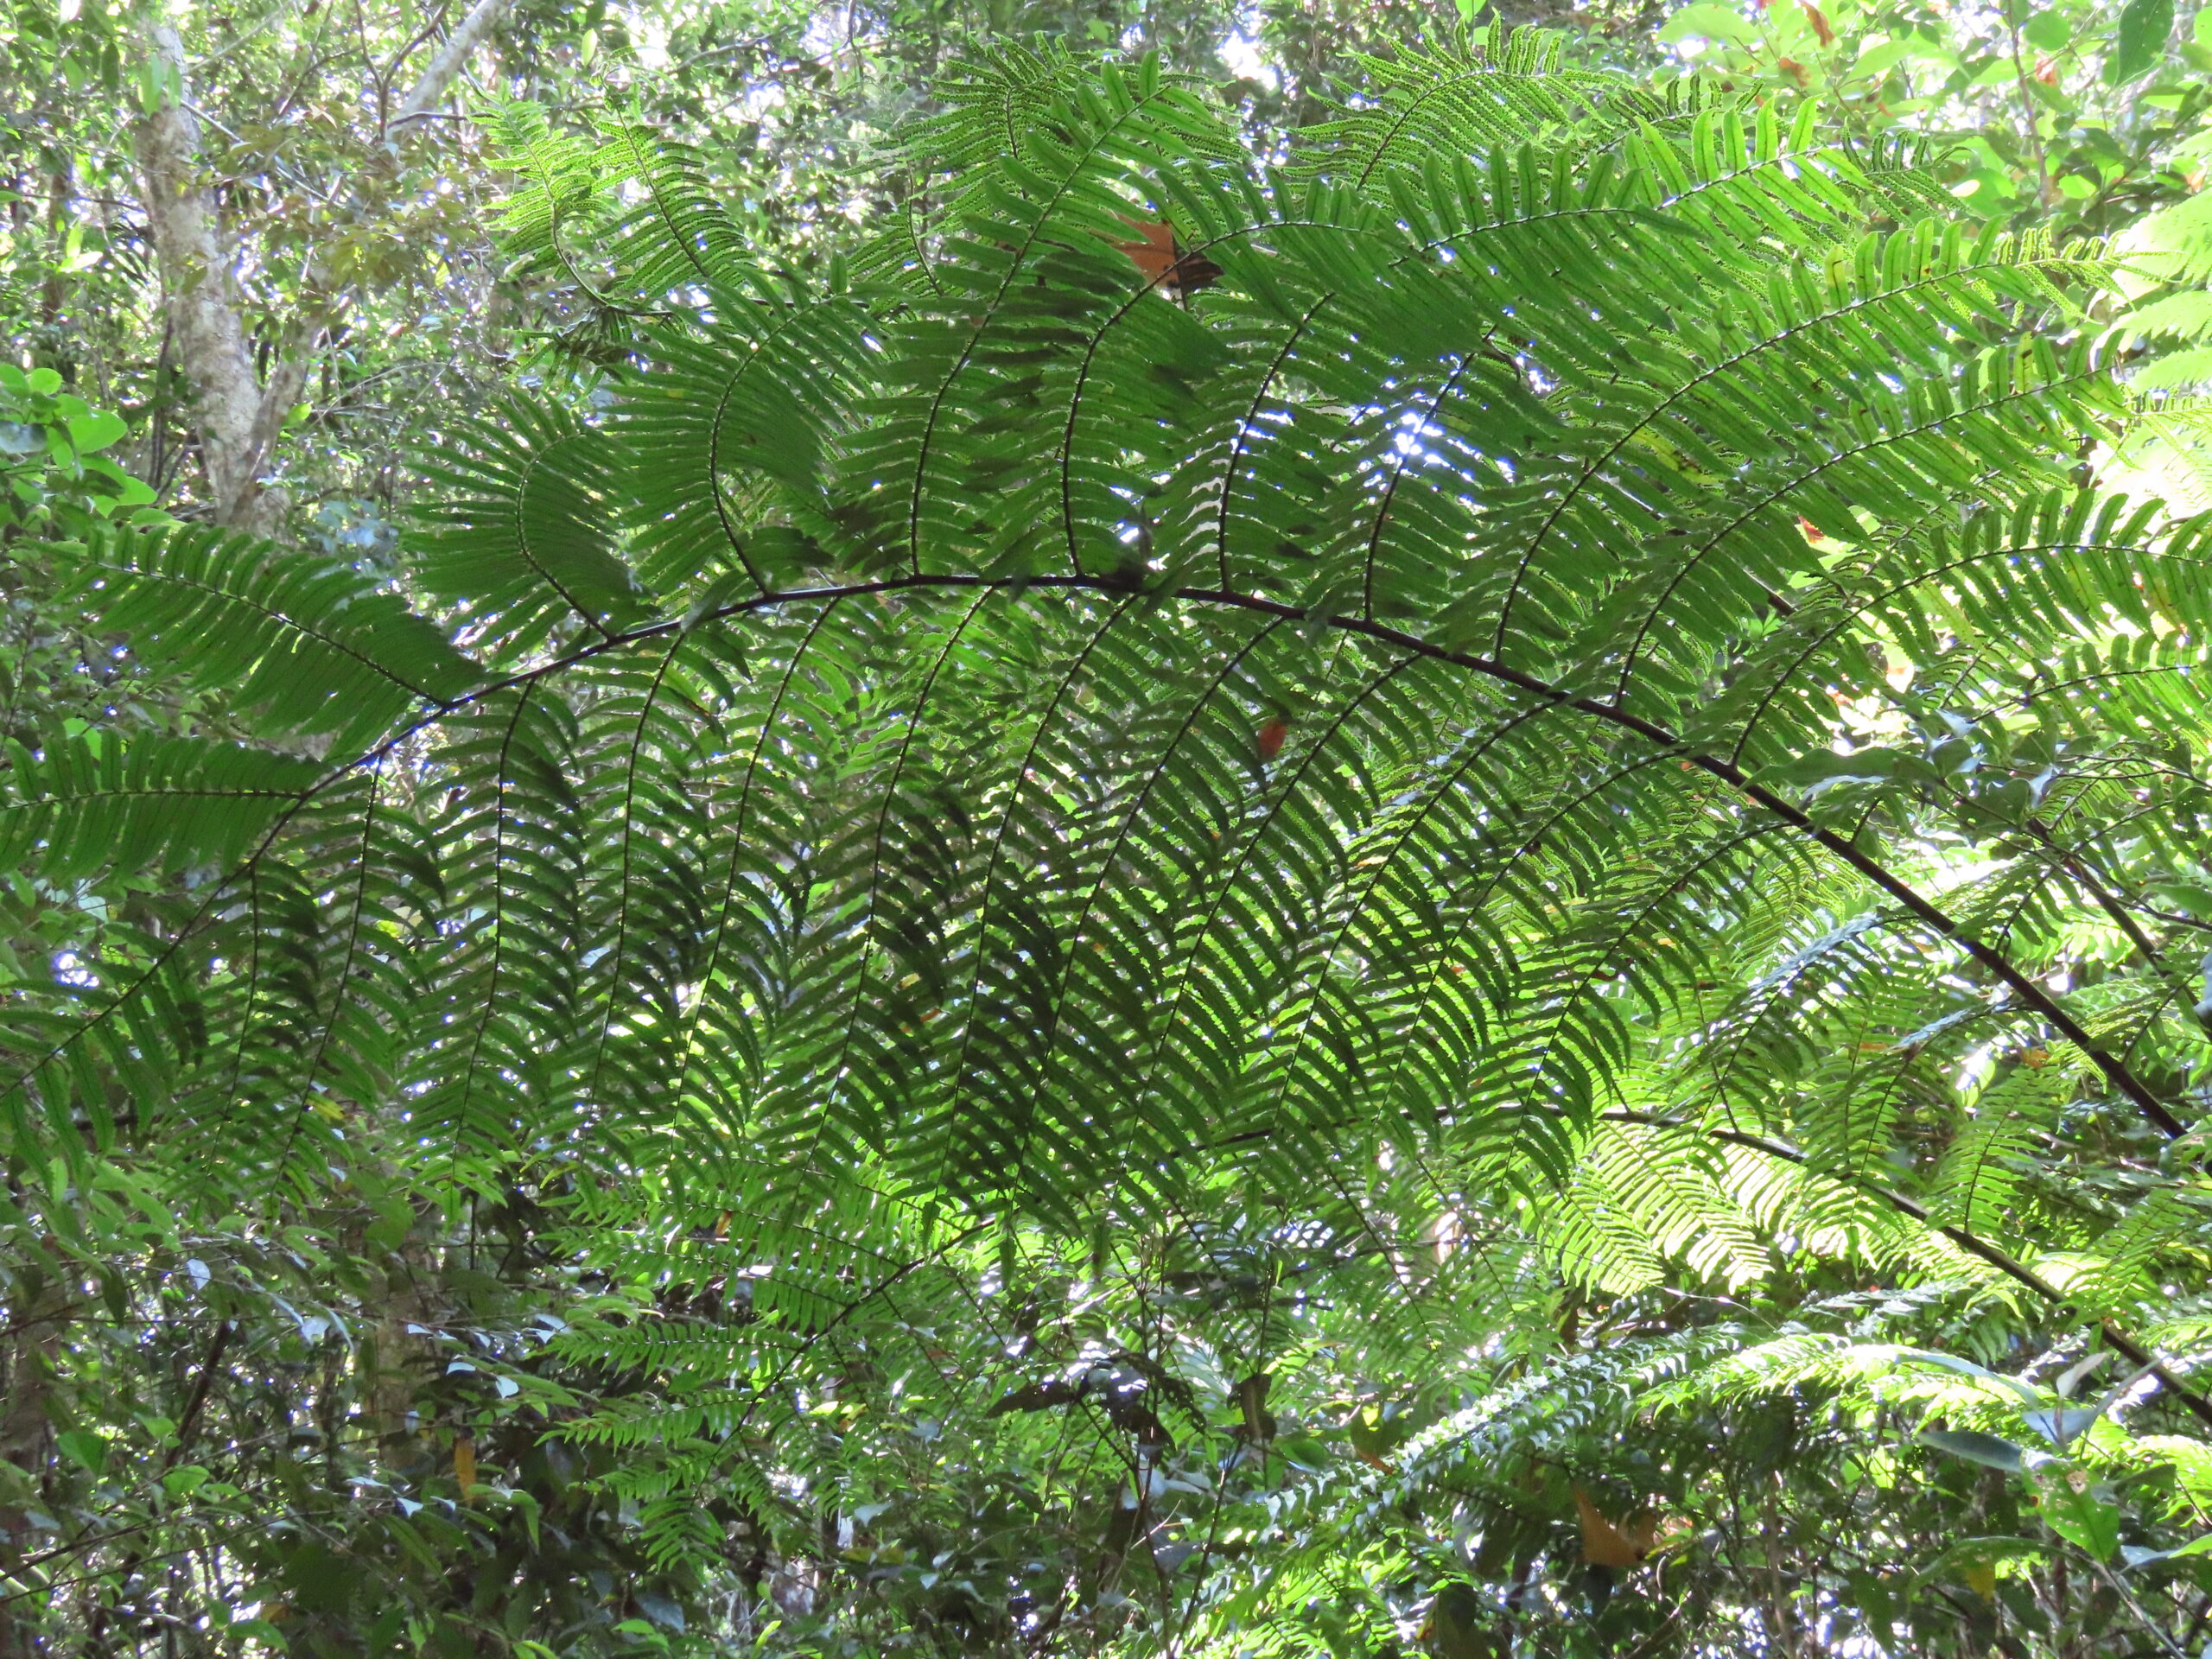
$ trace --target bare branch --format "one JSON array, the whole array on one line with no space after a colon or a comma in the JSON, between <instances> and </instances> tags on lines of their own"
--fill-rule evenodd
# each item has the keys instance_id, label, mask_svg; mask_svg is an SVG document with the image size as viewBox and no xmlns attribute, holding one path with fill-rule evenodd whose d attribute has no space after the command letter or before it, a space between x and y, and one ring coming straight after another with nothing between
<instances>
[{"instance_id":1,"label":"bare branch","mask_svg":"<svg viewBox=\"0 0 2212 1659\"><path fill-rule=\"evenodd\" d=\"M443 100L467 61L510 8L512 0L479 0L448 36L388 124L385 136L391 137L427 116Z\"/></svg>"}]
</instances>

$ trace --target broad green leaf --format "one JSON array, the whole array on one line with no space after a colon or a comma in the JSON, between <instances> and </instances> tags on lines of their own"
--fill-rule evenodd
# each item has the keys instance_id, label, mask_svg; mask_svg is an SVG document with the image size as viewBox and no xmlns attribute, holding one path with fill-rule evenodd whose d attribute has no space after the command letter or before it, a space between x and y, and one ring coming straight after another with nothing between
<instances>
[{"instance_id":1,"label":"broad green leaf","mask_svg":"<svg viewBox=\"0 0 2212 1659\"><path fill-rule=\"evenodd\" d=\"M2106 79L2117 86L2133 80L2152 67L2164 53L2174 24L2174 0L2126 0L2120 11L2114 47L2106 67Z\"/></svg>"},{"instance_id":2,"label":"broad green leaf","mask_svg":"<svg viewBox=\"0 0 2212 1659\"><path fill-rule=\"evenodd\" d=\"M2069 1466L2047 1466L2036 1472L2041 1513L2052 1529L2101 1562L2111 1560L2120 1548L2120 1514L2119 1507L2084 1470Z\"/></svg>"},{"instance_id":3,"label":"broad green leaf","mask_svg":"<svg viewBox=\"0 0 2212 1659\"><path fill-rule=\"evenodd\" d=\"M1675 11L1659 31L1659 40L1670 43L1694 37L1701 37L1738 45L1753 45L1760 39L1758 27L1732 7L1707 0L1699 0Z\"/></svg>"},{"instance_id":4,"label":"broad green leaf","mask_svg":"<svg viewBox=\"0 0 2212 1659\"><path fill-rule=\"evenodd\" d=\"M1922 1430L1916 1438L1923 1444L1952 1455L1993 1468L2015 1472L2024 1467L2024 1450L2015 1442L1976 1430Z\"/></svg>"},{"instance_id":5,"label":"broad green leaf","mask_svg":"<svg viewBox=\"0 0 2212 1659\"><path fill-rule=\"evenodd\" d=\"M92 1429L75 1428L60 1432L55 1437L55 1444L68 1459L86 1471L97 1473L104 1468L107 1460L108 1445L105 1438Z\"/></svg>"},{"instance_id":6,"label":"broad green leaf","mask_svg":"<svg viewBox=\"0 0 2212 1659\"><path fill-rule=\"evenodd\" d=\"M128 435L128 426L122 417L108 410L99 410L69 420L67 429L72 444L81 456L108 448Z\"/></svg>"}]
</instances>

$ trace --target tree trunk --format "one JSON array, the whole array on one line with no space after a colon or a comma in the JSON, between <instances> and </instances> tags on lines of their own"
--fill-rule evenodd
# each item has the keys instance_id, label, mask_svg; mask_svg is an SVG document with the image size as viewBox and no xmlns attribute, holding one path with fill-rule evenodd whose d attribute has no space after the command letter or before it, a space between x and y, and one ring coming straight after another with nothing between
<instances>
[{"instance_id":1,"label":"tree trunk","mask_svg":"<svg viewBox=\"0 0 2212 1659\"><path fill-rule=\"evenodd\" d=\"M213 522L266 535L280 528L287 504L283 493L264 481L276 437L304 386L311 358L345 296L331 290L312 263L305 276L299 314L264 384L242 318L237 257L200 160L200 125L188 97L184 48L174 24L158 16L145 29L145 50L152 86L151 108L137 122L134 133L148 228L161 276L175 357L191 388ZM472 54L511 8L513 0L479 0L436 53L385 131L387 143L400 142L445 99Z\"/></svg>"},{"instance_id":2,"label":"tree trunk","mask_svg":"<svg viewBox=\"0 0 2212 1659\"><path fill-rule=\"evenodd\" d=\"M218 523L268 533L280 522L285 501L263 484L263 470L274 432L241 316L235 253L222 232L217 204L200 169L200 124L187 99L184 48L173 24L154 22L145 35L153 106L137 122L134 134L149 234L161 276L175 355L195 396L191 416L198 429L213 519ZM284 379L290 366L281 365L271 383Z\"/></svg>"},{"instance_id":3,"label":"tree trunk","mask_svg":"<svg viewBox=\"0 0 2212 1659\"><path fill-rule=\"evenodd\" d=\"M24 1483L35 1486L44 1471L48 1452L48 1391L67 1315L70 1287L62 1260L42 1242L31 1240L16 1269L16 1295L6 1310L13 1331L5 1342L6 1376L0 1395L0 1456L13 1465ZM36 1597L14 1597L22 1586L7 1586L0 1580L0 1592L11 1598L0 1604L0 1659L33 1659L42 1650L36 1637ZM0 1507L0 1570L14 1577L31 1549L35 1531L22 1506L11 1503Z\"/></svg>"}]
</instances>

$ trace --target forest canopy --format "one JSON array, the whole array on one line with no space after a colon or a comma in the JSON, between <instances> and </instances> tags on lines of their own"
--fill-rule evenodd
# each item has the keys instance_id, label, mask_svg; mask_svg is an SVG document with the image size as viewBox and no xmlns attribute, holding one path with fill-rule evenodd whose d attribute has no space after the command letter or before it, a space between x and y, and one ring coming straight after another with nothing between
<instances>
[{"instance_id":1,"label":"forest canopy","mask_svg":"<svg viewBox=\"0 0 2212 1659\"><path fill-rule=\"evenodd\" d=\"M1510 18L1475 11L545 9L489 0L417 21L268 8L116 14L11 10L10 362L0 363L7 613L0 1106L0 1655L2197 1655L2212 1627L2212 1312L2202 1166L2212 988L2209 197L2205 43L2167 0L1980 14L1799 3Z\"/></svg>"}]
</instances>

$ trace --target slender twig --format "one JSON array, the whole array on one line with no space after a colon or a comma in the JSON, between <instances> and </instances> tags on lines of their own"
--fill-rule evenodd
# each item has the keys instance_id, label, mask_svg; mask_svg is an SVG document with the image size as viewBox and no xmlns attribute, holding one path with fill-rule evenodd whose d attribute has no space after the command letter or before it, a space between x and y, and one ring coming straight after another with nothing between
<instances>
[{"instance_id":1,"label":"slender twig","mask_svg":"<svg viewBox=\"0 0 2212 1659\"><path fill-rule=\"evenodd\" d=\"M2145 1629L2159 1645L2161 1650L2179 1659L2190 1659L2185 1649L2171 1637L2167 1635L2116 1575L2110 1572L2103 1563L2092 1559L2093 1567Z\"/></svg>"},{"instance_id":2,"label":"slender twig","mask_svg":"<svg viewBox=\"0 0 2212 1659\"><path fill-rule=\"evenodd\" d=\"M162 1465L165 1471L174 1466L184 1452L196 1429L222 1357L235 1332L235 1325L227 1319L218 1325L199 1369L198 1376L178 1421L175 1444L165 1453Z\"/></svg>"},{"instance_id":3,"label":"slender twig","mask_svg":"<svg viewBox=\"0 0 2212 1659\"><path fill-rule=\"evenodd\" d=\"M2010 38L2011 54L2020 95L2029 143L2037 172L2039 203L2047 209L2053 204L2056 194L2044 142L2039 130L2037 103L2025 63L2018 12L2018 0L2006 0L2003 14Z\"/></svg>"}]
</instances>

